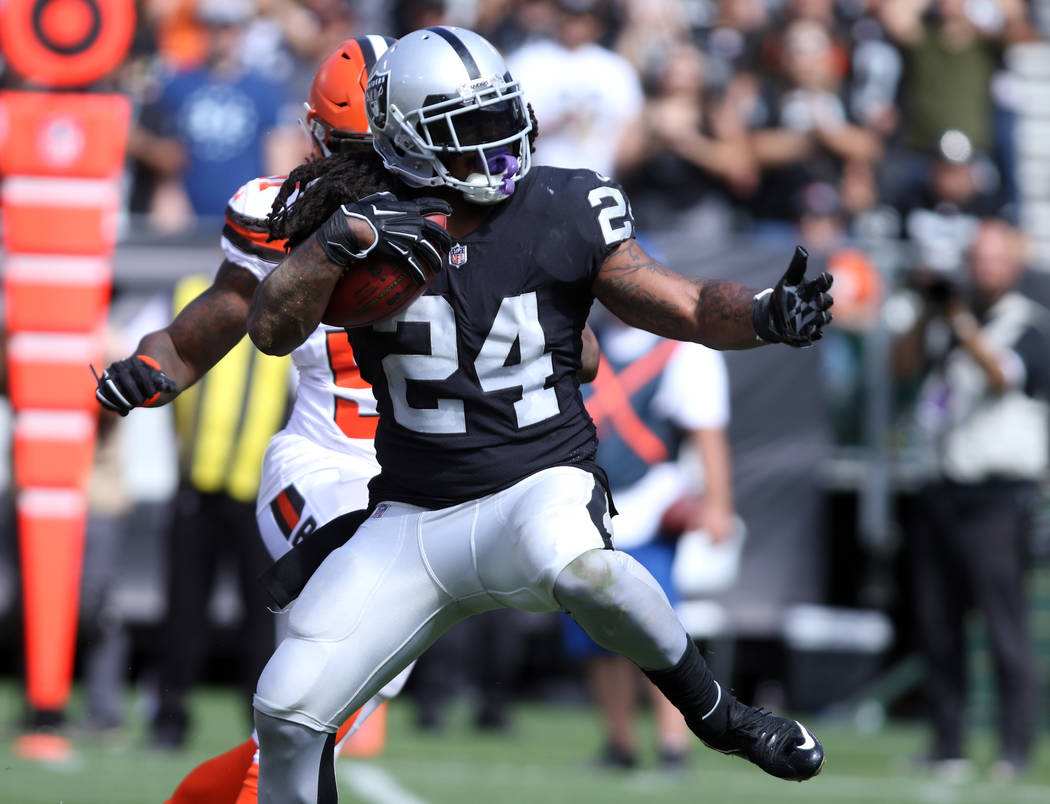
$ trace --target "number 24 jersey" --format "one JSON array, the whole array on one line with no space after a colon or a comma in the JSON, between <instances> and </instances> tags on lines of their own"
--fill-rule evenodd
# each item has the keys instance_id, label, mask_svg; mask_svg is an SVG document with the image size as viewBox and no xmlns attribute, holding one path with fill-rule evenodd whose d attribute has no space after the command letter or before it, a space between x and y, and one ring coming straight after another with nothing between
<instances>
[{"instance_id":1,"label":"number 24 jersey","mask_svg":"<svg viewBox=\"0 0 1050 804\"><path fill-rule=\"evenodd\" d=\"M475 231L453 243L444 268L423 296L389 321L348 331L362 376L372 384L380 416L375 446L382 470L370 485L372 502L401 501L436 509L495 492L547 467L592 462L596 445L595 429L582 403L576 374L580 366L581 333L593 300L592 283L609 250L633 236L634 226L628 202L617 184L591 171L535 167Z\"/></svg>"}]
</instances>

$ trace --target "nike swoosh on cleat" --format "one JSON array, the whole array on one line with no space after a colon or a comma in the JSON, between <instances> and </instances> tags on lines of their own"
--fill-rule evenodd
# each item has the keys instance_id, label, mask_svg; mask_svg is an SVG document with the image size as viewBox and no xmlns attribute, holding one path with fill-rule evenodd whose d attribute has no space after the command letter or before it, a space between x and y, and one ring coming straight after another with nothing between
<instances>
[{"instance_id":1,"label":"nike swoosh on cleat","mask_svg":"<svg viewBox=\"0 0 1050 804\"><path fill-rule=\"evenodd\" d=\"M815 747L816 744L814 739L810 732L800 723L797 720L796 723L804 736L804 741L796 746L798 749L807 750Z\"/></svg>"}]
</instances>

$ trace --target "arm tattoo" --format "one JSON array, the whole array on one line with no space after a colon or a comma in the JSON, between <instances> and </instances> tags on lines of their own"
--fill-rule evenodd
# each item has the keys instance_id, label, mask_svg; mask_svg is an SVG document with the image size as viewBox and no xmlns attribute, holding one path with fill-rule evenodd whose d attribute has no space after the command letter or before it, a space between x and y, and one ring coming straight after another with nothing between
<instances>
[{"instance_id":1,"label":"arm tattoo","mask_svg":"<svg viewBox=\"0 0 1050 804\"><path fill-rule=\"evenodd\" d=\"M680 303L655 291L658 286L649 281L653 279L658 281L671 274L668 269L645 252L633 239L628 243L625 253L602 271L602 277L615 298L624 302L624 307L616 303L614 312L631 325L663 333L680 323L677 311Z\"/></svg>"},{"instance_id":2,"label":"arm tattoo","mask_svg":"<svg viewBox=\"0 0 1050 804\"><path fill-rule=\"evenodd\" d=\"M717 333L714 339L723 342L736 342L742 335L745 341L738 346L753 346L758 344L752 320L755 290L731 281L723 280L701 280L701 298L697 310L697 319L699 324L713 333Z\"/></svg>"},{"instance_id":3,"label":"arm tattoo","mask_svg":"<svg viewBox=\"0 0 1050 804\"><path fill-rule=\"evenodd\" d=\"M596 290L599 299L626 323L670 338L699 342L719 349L746 348L757 344L751 318L755 291L732 281L686 277L672 271L649 255L636 241L629 241L624 247L610 254L600 272Z\"/></svg>"}]
</instances>

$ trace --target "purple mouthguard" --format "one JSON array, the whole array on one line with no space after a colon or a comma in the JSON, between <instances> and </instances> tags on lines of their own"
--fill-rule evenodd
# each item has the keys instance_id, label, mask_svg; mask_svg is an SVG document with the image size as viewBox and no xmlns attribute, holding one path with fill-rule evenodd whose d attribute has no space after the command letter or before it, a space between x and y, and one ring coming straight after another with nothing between
<instances>
[{"instance_id":1,"label":"purple mouthguard","mask_svg":"<svg viewBox=\"0 0 1050 804\"><path fill-rule=\"evenodd\" d=\"M502 193L509 196L515 191L515 176L520 168L519 160L513 156L508 146L501 147L484 152L484 157L489 173L493 176L504 175L499 187Z\"/></svg>"}]
</instances>

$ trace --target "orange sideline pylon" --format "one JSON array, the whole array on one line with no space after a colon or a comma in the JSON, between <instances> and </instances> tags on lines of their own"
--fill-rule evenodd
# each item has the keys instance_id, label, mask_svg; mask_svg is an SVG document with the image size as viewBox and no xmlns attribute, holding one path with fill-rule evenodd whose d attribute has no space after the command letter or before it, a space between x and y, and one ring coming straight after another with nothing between
<instances>
[{"instance_id":1,"label":"orange sideline pylon","mask_svg":"<svg viewBox=\"0 0 1050 804\"><path fill-rule=\"evenodd\" d=\"M90 470L98 411L89 364L102 365L101 330L108 306L125 145L131 105L127 97L117 94L0 90L0 207L3 213L4 280L9 393L16 416L15 470L23 591L27 696L32 721L42 727L60 720L71 689L85 520L85 489ZM120 38L106 33L125 29L135 6L128 0L85 3L100 14L99 25L78 29L74 23L84 20L82 8L70 17L68 4L19 1L2 4L4 52L14 70L42 85L85 85L121 60ZM40 65L39 53L8 47L21 36L30 49L60 41L82 45L84 59L73 62L56 50L56 71L26 73ZM57 755L51 741L23 739L15 749L28 759L53 760ZM16 34L10 22L36 21ZM43 31L51 33L38 41L27 41Z\"/></svg>"},{"instance_id":2,"label":"orange sideline pylon","mask_svg":"<svg viewBox=\"0 0 1050 804\"><path fill-rule=\"evenodd\" d=\"M26 489L19 493L17 507L24 611L27 693L29 704L39 710L61 710L68 702L73 664L86 510L84 494L71 489Z\"/></svg>"},{"instance_id":3,"label":"orange sideline pylon","mask_svg":"<svg viewBox=\"0 0 1050 804\"><path fill-rule=\"evenodd\" d=\"M388 703L384 702L378 707L356 732L344 741L340 750L340 756L360 758L368 758L378 756L385 749L387 711Z\"/></svg>"}]
</instances>

